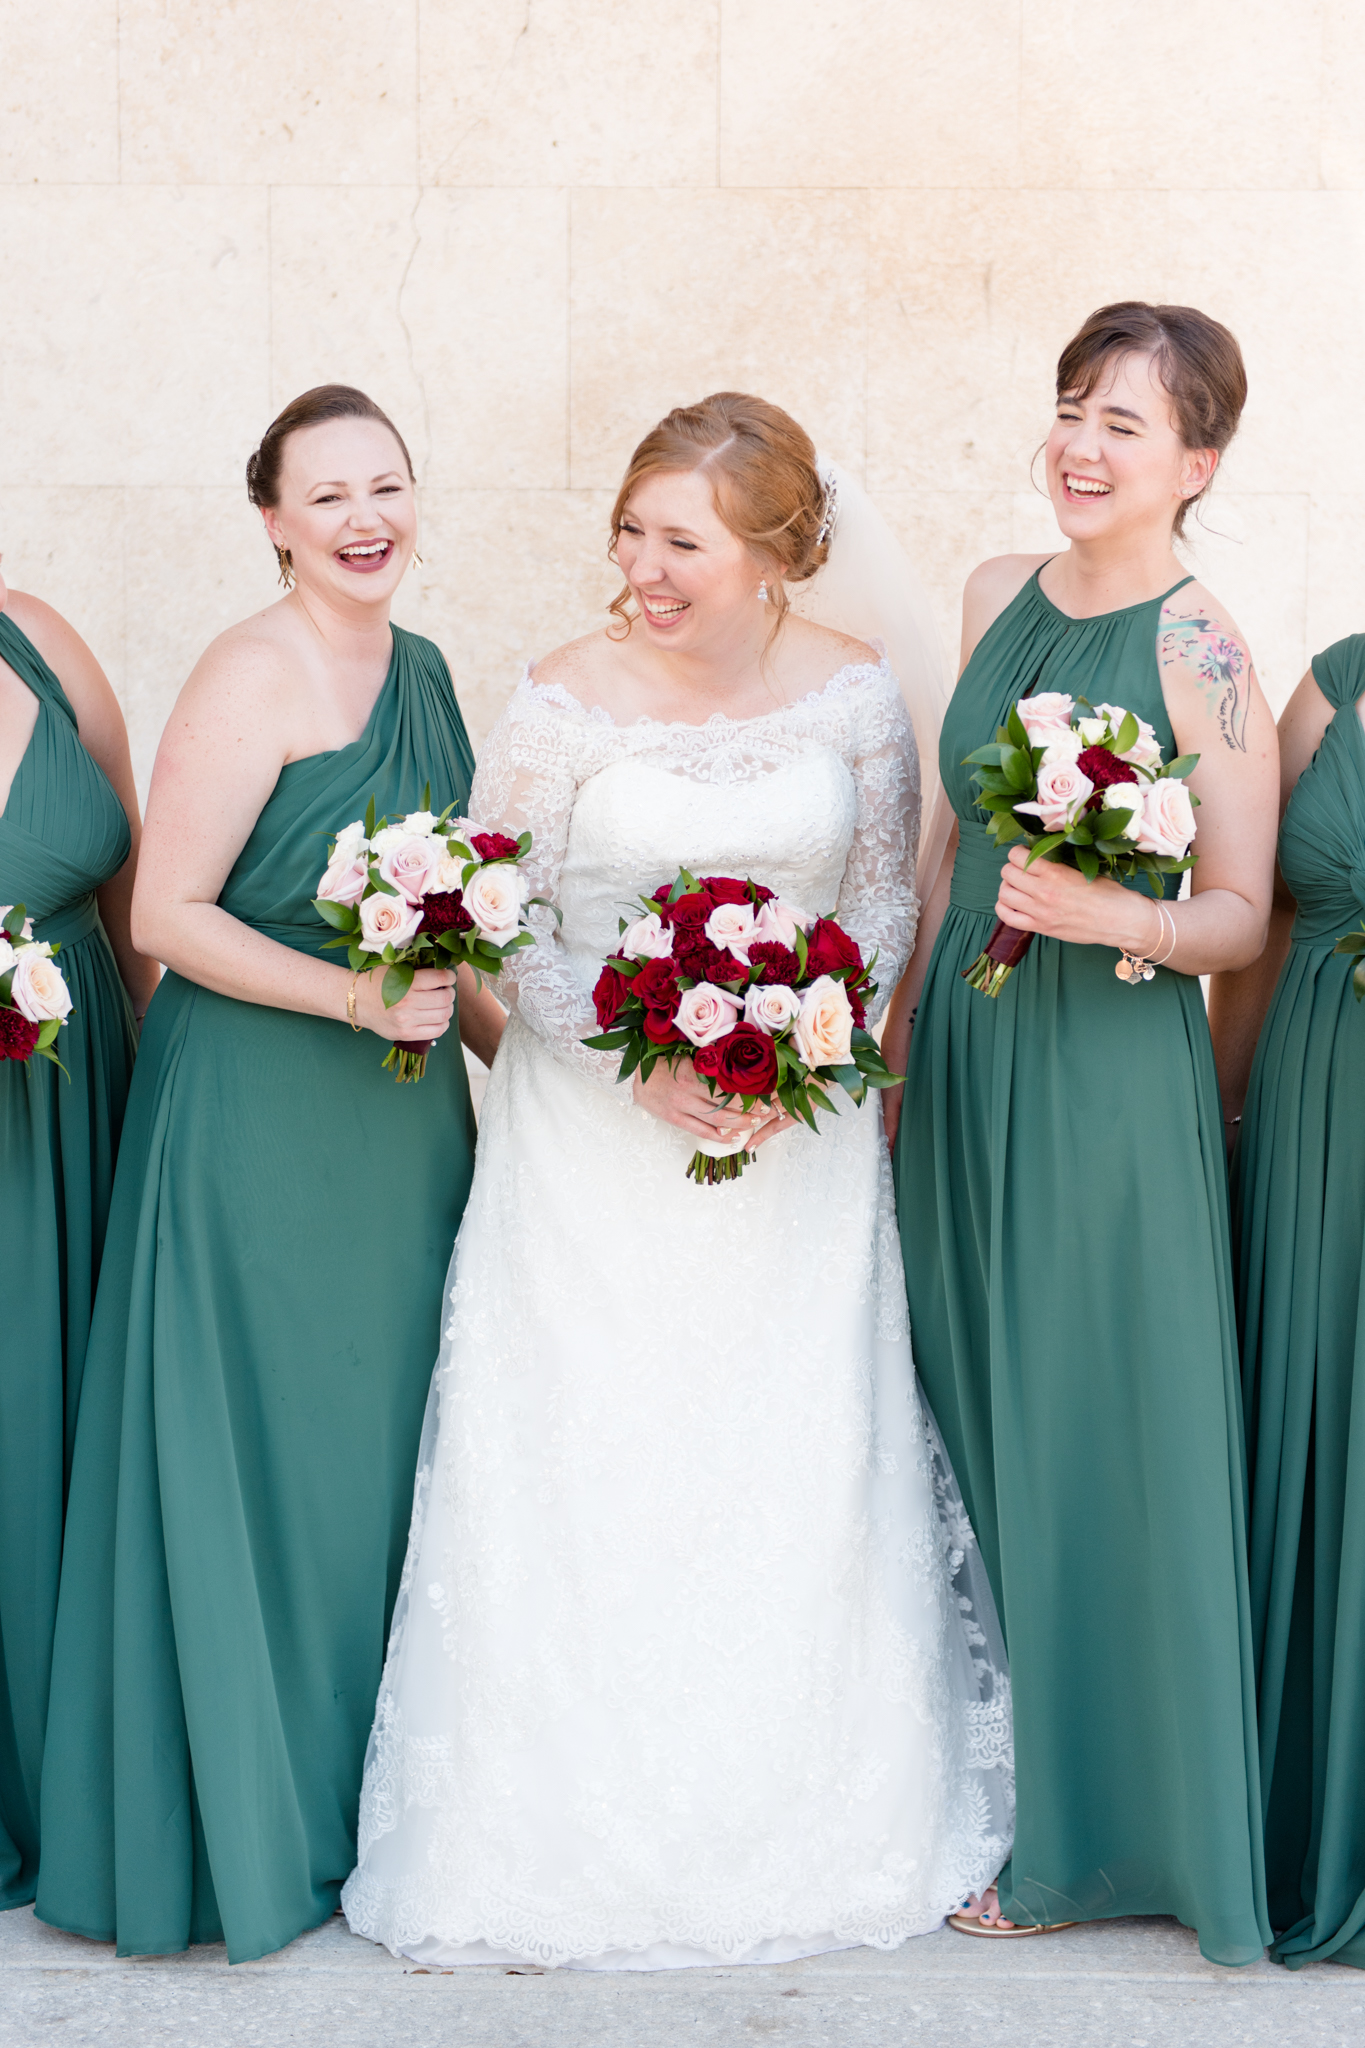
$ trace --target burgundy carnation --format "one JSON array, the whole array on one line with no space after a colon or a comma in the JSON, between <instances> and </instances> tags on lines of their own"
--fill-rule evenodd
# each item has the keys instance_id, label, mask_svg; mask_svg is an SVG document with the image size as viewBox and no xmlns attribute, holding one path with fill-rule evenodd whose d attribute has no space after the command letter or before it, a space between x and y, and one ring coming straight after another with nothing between
<instances>
[{"instance_id":1,"label":"burgundy carnation","mask_svg":"<svg viewBox=\"0 0 1365 2048\"><path fill-rule=\"evenodd\" d=\"M818 919L808 935L807 972L813 978L836 973L845 969L861 970L864 964L860 950L851 937L833 919Z\"/></svg>"},{"instance_id":2,"label":"burgundy carnation","mask_svg":"<svg viewBox=\"0 0 1365 2048\"><path fill-rule=\"evenodd\" d=\"M776 1086L778 1078L778 1061L772 1038L751 1026L740 1024L714 1044L718 1055L715 1070L715 1080L728 1093L754 1096L767 1094Z\"/></svg>"},{"instance_id":3,"label":"burgundy carnation","mask_svg":"<svg viewBox=\"0 0 1365 2048\"><path fill-rule=\"evenodd\" d=\"M438 935L452 930L459 931L473 929L473 919L463 906L462 891L457 890L450 892L430 892L422 900L424 915L419 935Z\"/></svg>"},{"instance_id":4,"label":"burgundy carnation","mask_svg":"<svg viewBox=\"0 0 1365 2048\"><path fill-rule=\"evenodd\" d=\"M1139 778L1133 766L1119 757L1106 747L1095 745L1082 750L1077 760L1077 767L1095 786L1096 793L1086 803L1086 810L1094 811L1104 808L1100 792L1107 787L1139 782Z\"/></svg>"},{"instance_id":5,"label":"burgundy carnation","mask_svg":"<svg viewBox=\"0 0 1365 2048\"><path fill-rule=\"evenodd\" d=\"M605 1032L612 1028L626 998L630 983L609 963L603 967L593 992L593 998L599 1029Z\"/></svg>"},{"instance_id":6,"label":"burgundy carnation","mask_svg":"<svg viewBox=\"0 0 1365 2048\"><path fill-rule=\"evenodd\" d=\"M472 835L469 842L472 849L485 862L509 859L517 856L520 851L519 842L507 835L493 832Z\"/></svg>"},{"instance_id":7,"label":"burgundy carnation","mask_svg":"<svg viewBox=\"0 0 1365 2048\"><path fill-rule=\"evenodd\" d=\"M751 965L761 968L758 979L762 985L780 984L796 987L801 977L799 958L795 951L776 941L758 941L749 947Z\"/></svg>"},{"instance_id":8,"label":"burgundy carnation","mask_svg":"<svg viewBox=\"0 0 1365 2048\"><path fill-rule=\"evenodd\" d=\"M703 937L689 935L675 942L675 965L693 980L724 984L747 977L747 969L728 949L718 948Z\"/></svg>"},{"instance_id":9,"label":"burgundy carnation","mask_svg":"<svg viewBox=\"0 0 1365 2048\"><path fill-rule=\"evenodd\" d=\"M24 1061L29 1058L35 1049L40 1032L40 1026L25 1017L17 1008L0 1007L0 1060Z\"/></svg>"},{"instance_id":10,"label":"burgundy carnation","mask_svg":"<svg viewBox=\"0 0 1365 2048\"><path fill-rule=\"evenodd\" d=\"M631 993L643 1003L647 1013L661 1014L671 1022L681 996L681 989L678 981L676 963L670 958L655 958L646 960L631 983Z\"/></svg>"}]
</instances>

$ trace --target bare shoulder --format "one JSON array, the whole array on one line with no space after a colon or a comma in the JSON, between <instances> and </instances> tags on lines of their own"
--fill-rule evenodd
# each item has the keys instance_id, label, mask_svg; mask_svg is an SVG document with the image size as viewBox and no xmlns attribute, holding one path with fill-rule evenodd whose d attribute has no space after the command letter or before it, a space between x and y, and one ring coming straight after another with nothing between
<instances>
[{"instance_id":1,"label":"bare shoulder","mask_svg":"<svg viewBox=\"0 0 1365 2048\"><path fill-rule=\"evenodd\" d=\"M1053 557L1046 554L1010 554L985 560L970 572L963 589L962 663L964 667L981 638L1019 593L1032 576Z\"/></svg>"},{"instance_id":2,"label":"bare shoulder","mask_svg":"<svg viewBox=\"0 0 1365 2048\"><path fill-rule=\"evenodd\" d=\"M97 659L79 633L55 608L32 594L10 589L3 607L59 679L82 726L88 717L102 718L118 708L113 691Z\"/></svg>"},{"instance_id":3,"label":"bare shoulder","mask_svg":"<svg viewBox=\"0 0 1365 2048\"><path fill-rule=\"evenodd\" d=\"M779 670L790 696L800 695L821 687L842 670L854 666L879 666L882 658L870 644L857 637L790 613L784 622L778 656Z\"/></svg>"},{"instance_id":4,"label":"bare shoulder","mask_svg":"<svg viewBox=\"0 0 1365 2048\"><path fill-rule=\"evenodd\" d=\"M167 729L204 731L225 723L243 738L253 734L263 740L284 731L308 688L302 665L285 637L275 630L266 612L228 628L212 640L196 662L178 696Z\"/></svg>"},{"instance_id":5,"label":"bare shoulder","mask_svg":"<svg viewBox=\"0 0 1365 2048\"><path fill-rule=\"evenodd\" d=\"M1260 697L1250 650L1231 612L1201 583L1193 580L1164 601L1157 628L1156 656L1163 687L1179 699L1198 700L1229 750L1246 752L1248 720L1253 703Z\"/></svg>"},{"instance_id":6,"label":"bare shoulder","mask_svg":"<svg viewBox=\"0 0 1365 2048\"><path fill-rule=\"evenodd\" d=\"M619 671L624 638L613 639L604 628L561 645L535 661L532 667L532 678L537 684L559 686L587 707L600 700L602 688Z\"/></svg>"}]
</instances>

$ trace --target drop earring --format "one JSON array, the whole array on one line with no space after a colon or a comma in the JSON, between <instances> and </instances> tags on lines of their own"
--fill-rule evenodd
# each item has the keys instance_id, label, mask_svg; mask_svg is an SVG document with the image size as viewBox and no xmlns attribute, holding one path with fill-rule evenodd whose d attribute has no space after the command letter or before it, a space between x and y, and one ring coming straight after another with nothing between
<instances>
[{"instance_id":1,"label":"drop earring","mask_svg":"<svg viewBox=\"0 0 1365 2048\"><path fill-rule=\"evenodd\" d=\"M766 579L760 582L757 595L759 602L765 604L768 602L768 593Z\"/></svg>"},{"instance_id":2,"label":"drop earring","mask_svg":"<svg viewBox=\"0 0 1365 2048\"><path fill-rule=\"evenodd\" d=\"M423 565L424 558L414 549L410 562L410 569L415 571L419 566Z\"/></svg>"}]
</instances>

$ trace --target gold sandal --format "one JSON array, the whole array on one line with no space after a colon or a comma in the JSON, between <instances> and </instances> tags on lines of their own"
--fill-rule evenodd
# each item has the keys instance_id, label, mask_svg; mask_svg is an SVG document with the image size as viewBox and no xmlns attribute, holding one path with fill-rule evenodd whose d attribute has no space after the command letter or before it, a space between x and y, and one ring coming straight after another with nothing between
<instances>
[{"instance_id":1,"label":"gold sandal","mask_svg":"<svg viewBox=\"0 0 1365 2048\"><path fill-rule=\"evenodd\" d=\"M958 1932L976 1937L1003 1939L1031 1937L1074 1927L1081 1923L1075 1921L1024 1925L1016 1924L1005 1926L983 1923L978 1916L969 1916L958 1913L947 1916L947 1924Z\"/></svg>"}]
</instances>

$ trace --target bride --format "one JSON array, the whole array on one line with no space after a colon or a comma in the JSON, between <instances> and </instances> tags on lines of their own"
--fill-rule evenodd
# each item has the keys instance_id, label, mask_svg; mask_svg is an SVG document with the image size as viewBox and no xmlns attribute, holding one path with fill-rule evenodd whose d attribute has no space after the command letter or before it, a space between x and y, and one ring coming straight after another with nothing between
<instances>
[{"instance_id":1,"label":"bride","mask_svg":"<svg viewBox=\"0 0 1365 2048\"><path fill-rule=\"evenodd\" d=\"M848 479L827 485L805 432L774 405L726 392L670 414L636 449L612 515L613 551L626 580L607 629L559 649L529 672L483 749L470 805L481 827L532 833L532 892L560 907L500 977L513 1009L483 1106L475 1179L451 1267L449 1323L433 1379L406 1563L365 1770L357 1864L342 1897L350 1928L426 1965L520 1961L601 1969L776 1961L863 1943L887 1949L938 1924L993 1878L1011 1847L1012 1787L1008 1687L994 1611L959 1495L915 1380L879 1099L820 1116L818 1136L775 1113L713 1099L688 1064L618 1084L618 1057L583 1046L597 1028L589 991L634 899L686 868L762 881L809 914L834 914L871 958L884 1005L913 947L920 791L915 740L893 672L862 642L791 611L786 592L841 556L847 523L877 519ZM745 1136L758 1157L739 1181L698 1188L683 1172L697 1142Z\"/></svg>"}]
</instances>

